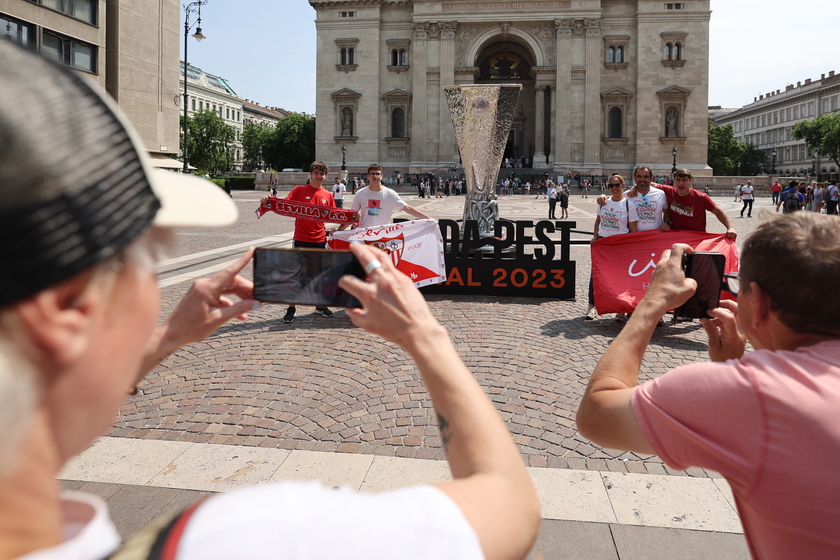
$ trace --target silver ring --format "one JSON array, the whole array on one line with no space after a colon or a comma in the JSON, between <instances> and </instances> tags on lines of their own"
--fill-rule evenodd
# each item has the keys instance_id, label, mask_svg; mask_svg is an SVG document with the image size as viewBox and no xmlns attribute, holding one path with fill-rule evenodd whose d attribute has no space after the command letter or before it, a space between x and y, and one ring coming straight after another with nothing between
<instances>
[{"instance_id":1,"label":"silver ring","mask_svg":"<svg viewBox=\"0 0 840 560\"><path fill-rule=\"evenodd\" d=\"M365 272L369 277L374 271L382 266L381 262L377 258L368 263L365 267Z\"/></svg>"}]
</instances>

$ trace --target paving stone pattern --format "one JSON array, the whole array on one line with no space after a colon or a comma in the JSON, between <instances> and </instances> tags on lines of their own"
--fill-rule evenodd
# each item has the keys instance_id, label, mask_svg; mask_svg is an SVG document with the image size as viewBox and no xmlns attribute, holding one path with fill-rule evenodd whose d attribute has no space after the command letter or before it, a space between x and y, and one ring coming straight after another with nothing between
<instances>
[{"instance_id":1,"label":"paving stone pattern","mask_svg":"<svg viewBox=\"0 0 840 560\"><path fill-rule=\"evenodd\" d=\"M300 306L295 323L281 323L285 307L268 305L250 314L248 321L228 324L207 340L183 348L156 368L140 386L140 394L129 399L121 409L111 436L435 459L445 458L433 411L420 376L408 355L395 345L354 327L341 310L330 320L314 314L312 307ZM695 468L683 473L671 470L657 458L600 448L578 435L573 417L590 375L605 348L620 331L621 325L609 317L583 322L589 271L588 246L575 246L571 257L577 261L577 301L498 297L426 296L432 311L448 329L461 357L496 405L530 466L705 477L718 475ZM658 328L644 360L641 379L651 379L679 365L706 359L705 334L697 321ZM292 225L278 220L254 222L251 211L258 197L253 193L236 193L242 215L229 235L203 236L201 231L186 236L179 252L189 253L290 231ZM456 217L464 202L454 199L408 200L436 217ZM513 197L517 201L504 201L513 219L541 219L544 202ZM595 204L573 199L571 219L578 221L577 230L591 230ZM162 289L163 311L170 310L189 286L186 282ZM710 226L719 226L712 216Z\"/></svg>"}]
</instances>

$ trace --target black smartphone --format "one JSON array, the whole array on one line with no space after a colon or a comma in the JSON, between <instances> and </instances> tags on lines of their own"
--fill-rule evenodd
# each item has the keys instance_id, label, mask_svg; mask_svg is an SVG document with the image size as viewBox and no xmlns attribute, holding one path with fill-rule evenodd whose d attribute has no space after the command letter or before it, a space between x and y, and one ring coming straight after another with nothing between
<instances>
[{"instance_id":1,"label":"black smartphone","mask_svg":"<svg viewBox=\"0 0 840 560\"><path fill-rule=\"evenodd\" d=\"M683 255L683 268L687 278L693 278L697 283L697 289L692 297L675 311L675 316L690 318L709 318L708 310L719 307L726 258L722 253L712 252L696 252Z\"/></svg>"},{"instance_id":2,"label":"black smartphone","mask_svg":"<svg viewBox=\"0 0 840 560\"><path fill-rule=\"evenodd\" d=\"M260 302L273 303L312 305L320 307L363 307L358 300L338 286L339 279L345 275L352 275L362 279L366 277L363 267L352 253L346 250L257 248L254 255L254 298Z\"/></svg>"}]
</instances>

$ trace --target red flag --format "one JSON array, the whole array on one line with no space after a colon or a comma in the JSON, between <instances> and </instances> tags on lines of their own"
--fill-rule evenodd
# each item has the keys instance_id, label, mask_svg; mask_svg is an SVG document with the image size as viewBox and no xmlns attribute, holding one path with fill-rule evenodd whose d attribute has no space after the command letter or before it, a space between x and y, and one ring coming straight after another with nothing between
<instances>
[{"instance_id":1,"label":"red flag","mask_svg":"<svg viewBox=\"0 0 840 560\"><path fill-rule=\"evenodd\" d=\"M698 251L719 252L726 256L725 272L737 272L739 268L737 248L734 239L727 238L725 234L714 234L692 231L677 231L661 232L654 230L600 238L591 248L593 287L596 308L599 314L632 312L644 295L662 253L676 243L688 244ZM731 299L731 295L722 291L722 297Z\"/></svg>"},{"instance_id":2,"label":"red flag","mask_svg":"<svg viewBox=\"0 0 840 560\"><path fill-rule=\"evenodd\" d=\"M333 207L328 207L278 198L269 196L264 204L260 205L256 211L258 219L267 212L271 211L283 216L308 219L323 222L353 225L358 225L358 219L354 219L356 214L352 210Z\"/></svg>"}]
</instances>

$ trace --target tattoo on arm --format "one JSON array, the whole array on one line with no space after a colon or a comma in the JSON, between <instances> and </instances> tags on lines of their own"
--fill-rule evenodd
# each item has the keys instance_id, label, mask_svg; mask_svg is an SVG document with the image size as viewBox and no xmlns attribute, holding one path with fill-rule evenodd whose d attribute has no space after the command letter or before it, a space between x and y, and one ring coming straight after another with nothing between
<instances>
[{"instance_id":1,"label":"tattoo on arm","mask_svg":"<svg viewBox=\"0 0 840 560\"><path fill-rule=\"evenodd\" d=\"M446 452L448 449L448 444L450 440L451 436L450 429L450 425L448 421L441 414L437 414L438 423L442 444Z\"/></svg>"}]
</instances>

